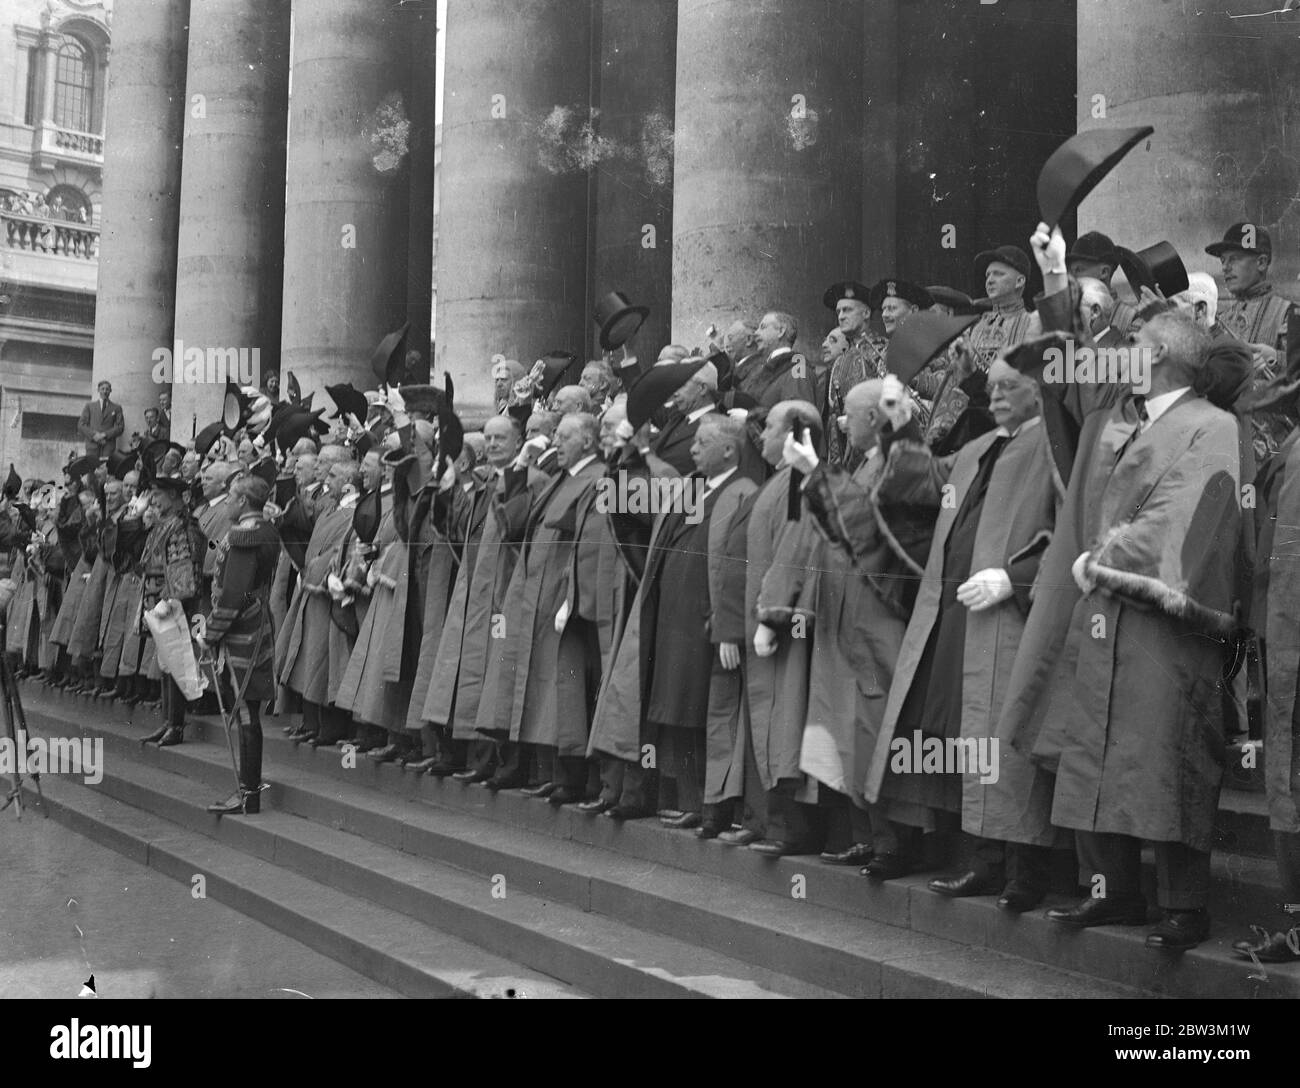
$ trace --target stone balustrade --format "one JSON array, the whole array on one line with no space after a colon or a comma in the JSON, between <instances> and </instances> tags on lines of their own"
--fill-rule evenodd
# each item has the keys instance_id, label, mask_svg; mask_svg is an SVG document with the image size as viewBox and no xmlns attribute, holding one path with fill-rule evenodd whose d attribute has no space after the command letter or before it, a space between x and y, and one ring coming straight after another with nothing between
<instances>
[{"instance_id":1,"label":"stone balustrade","mask_svg":"<svg viewBox=\"0 0 1300 1088\"><path fill-rule=\"evenodd\" d=\"M87 224L71 221L30 216L6 210L0 210L0 244L8 248L92 260L98 257L100 232L98 228Z\"/></svg>"}]
</instances>

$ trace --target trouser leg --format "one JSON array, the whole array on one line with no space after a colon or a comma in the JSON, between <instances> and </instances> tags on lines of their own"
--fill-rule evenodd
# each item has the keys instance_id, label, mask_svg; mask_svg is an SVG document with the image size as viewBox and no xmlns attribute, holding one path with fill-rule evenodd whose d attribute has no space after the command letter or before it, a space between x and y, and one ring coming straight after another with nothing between
<instances>
[{"instance_id":1,"label":"trouser leg","mask_svg":"<svg viewBox=\"0 0 1300 1088\"><path fill-rule=\"evenodd\" d=\"M622 791L618 804L620 808L638 812L654 812L658 805L659 793L658 770L644 767L640 761L625 761L622 778Z\"/></svg>"},{"instance_id":2,"label":"trouser leg","mask_svg":"<svg viewBox=\"0 0 1300 1088\"><path fill-rule=\"evenodd\" d=\"M497 745L489 739L483 738L464 742L467 746L466 763L466 769L484 775L491 775L496 768L497 756Z\"/></svg>"},{"instance_id":3,"label":"trouser leg","mask_svg":"<svg viewBox=\"0 0 1300 1088\"><path fill-rule=\"evenodd\" d=\"M751 739L747 735L744 747L744 774L742 827L753 832L766 837L768 820L768 796L762 784Z\"/></svg>"},{"instance_id":4,"label":"trouser leg","mask_svg":"<svg viewBox=\"0 0 1300 1088\"><path fill-rule=\"evenodd\" d=\"M767 839L791 843L803 848L817 848L818 831L815 806L795 801L794 796L800 784L796 779L782 779L767 795Z\"/></svg>"},{"instance_id":5,"label":"trouser leg","mask_svg":"<svg viewBox=\"0 0 1300 1088\"><path fill-rule=\"evenodd\" d=\"M1045 893L1049 890L1051 877L1051 850L1047 847L1008 842L1005 847L1007 887L1012 889L1035 893Z\"/></svg>"},{"instance_id":6,"label":"trouser leg","mask_svg":"<svg viewBox=\"0 0 1300 1088\"><path fill-rule=\"evenodd\" d=\"M586 796L589 773L589 765L587 759L581 756L563 756L556 754L553 760L553 776L551 780L556 786L564 788L581 796Z\"/></svg>"},{"instance_id":7,"label":"trouser leg","mask_svg":"<svg viewBox=\"0 0 1300 1088\"><path fill-rule=\"evenodd\" d=\"M238 710L239 734L239 779L241 788L251 791L258 790L261 783L263 738L259 704L255 703L241 704Z\"/></svg>"},{"instance_id":8,"label":"trouser leg","mask_svg":"<svg viewBox=\"0 0 1300 1088\"><path fill-rule=\"evenodd\" d=\"M1079 864L1079 881L1095 898L1106 898L1117 901L1136 901L1142 898L1140 879L1140 841L1128 836L1106 833L1075 831L1076 851Z\"/></svg>"},{"instance_id":9,"label":"trouser leg","mask_svg":"<svg viewBox=\"0 0 1300 1088\"><path fill-rule=\"evenodd\" d=\"M623 792L625 762L612 756L601 755L599 759L600 799L610 805L618 803Z\"/></svg>"},{"instance_id":10,"label":"trouser leg","mask_svg":"<svg viewBox=\"0 0 1300 1088\"><path fill-rule=\"evenodd\" d=\"M1209 852L1194 849L1184 844L1175 842L1156 842L1155 855L1157 882L1157 902L1161 909L1179 911L1205 910L1208 905L1210 886L1211 856Z\"/></svg>"},{"instance_id":11,"label":"trouser leg","mask_svg":"<svg viewBox=\"0 0 1300 1088\"><path fill-rule=\"evenodd\" d=\"M702 810L705 763L705 735L704 730L663 725L659 730L661 767L664 776L672 779L676 787L676 808L683 812L699 814Z\"/></svg>"}]
</instances>

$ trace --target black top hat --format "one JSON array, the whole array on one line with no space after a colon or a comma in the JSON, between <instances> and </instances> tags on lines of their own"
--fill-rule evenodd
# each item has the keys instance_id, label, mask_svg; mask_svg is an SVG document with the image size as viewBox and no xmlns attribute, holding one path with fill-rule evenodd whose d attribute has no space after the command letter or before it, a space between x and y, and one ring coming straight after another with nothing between
<instances>
[{"instance_id":1,"label":"black top hat","mask_svg":"<svg viewBox=\"0 0 1300 1088\"><path fill-rule=\"evenodd\" d=\"M4 497L11 499L15 498L20 493L22 485L22 481L16 472L14 465L11 463L5 480L3 486L3 493Z\"/></svg>"},{"instance_id":2,"label":"black top hat","mask_svg":"<svg viewBox=\"0 0 1300 1088\"><path fill-rule=\"evenodd\" d=\"M1051 155L1041 171L1037 188L1038 201L1042 219L1053 228L1090 193L1127 154L1134 146L1154 133L1152 126L1121 129L1096 129L1078 133L1063 144Z\"/></svg>"},{"instance_id":3,"label":"black top hat","mask_svg":"<svg viewBox=\"0 0 1300 1088\"><path fill-rule=\"evenodd\" d=\"M247 421L251 404L250 399L235 382L227 380L224 397L223 406L222 424L227 433L232 434Z\"/></svg>"},{"instance_id":4,"label":"black top hat","mask_svg":"<svg viewBox=\"0 0 1300 1088\"><path fill-rule=\"evenodd\" d=\"M69 477L78 478L91 474L97 466L98 460L95 456L86 455L72 461L64 467L64 471Z\"/></svg>"},{"instance_id":5,"label":"black top hat","mask_svg":"<svg viewBox=\"0 0 1300 1088\"><path fill-rule=\"evenodd\" d=\"M899 378L905 385L911 382L932 360L963 332L978 320L977 315L951 316L924 311L913 314L897 328L890 342L886 358L888 370Z\"/></svg>"},{"instance_id":6,"label":"black top hat","mask_svg":"<svg viewBox=\"0 0 1300 1088\"><path fill-rule=\"evenodd\" d=\"M940 304L950 307L955 315L962 316L976 312L974 301L968 294L957 289L941 285L933 285L925 288L932 300L932 304Z\"/></svg>"},{"instance_id":7,"label":"black top hat","mask_svg":"<svg viewBox=\"0 0 1300 1088\"><path fill-rule=\"evenodd\" d=\"M324 408L312 411L300 407L287 412L272 422L275 429L273 440L282 451L289 451L298 440L312 434L320 435L328 432L329 428L322 418Z\"/></svg>"},{"instance_id":8,"label":"black top hat","mask_svg":"<svg viewBox=\"0 0 1300 1088\"><path fill-rule=\"evenodd\" d=\"M202 457L207 457L212 448L219 438L229 431L224 419L206 426L197 433L193 441L195 451Z\"/></svg>"},{"instance_id":9,"label":"black top hat","mask_svg":"<svg viewBox=\"0 0 1300 1088\"><path fill-rule=\"evenodd\" d=\"M107 455L106 462L109 475L120 480L135 467L137 460L137 455L133 453L129 454L113 450Z\"/></svg>"},{"instance_id":10,"label":"black top hat","mask_svg":"<svg viewBox=\"0 0 1300 1088\"><path fill-rule=\"evenodd\" d=\"M887 278L879 281L870 290L868 301L872 310L879 310L886 298L897 297L921 309L927 309L935 303L933 297L923 288L905 280L894 278Z\"/></svg>"},{"instance_id":11,"label":"black top hat","mask_svg":"<svg viewBox=\"0 0 1300 1088\"><path fill-rule=\"evenodd\" d=\"M978 254L975 260L975 266L980 275L984 274L991 263L1000 262L1011 267L1028 279L1031 268L1030 260L1027 254L1021 249L1015 246L1003 245L991 250L984 251Z\"/></svg>"},{"instance_id":12,"label":"black top hat","mask_svg":"<svg viewBox=\"0 0 1300 1088\"><path fill-rule=\"evenodd\" d=\"M330 386L326 386L326 391L333 400L337 408L332 418L340 418L346 415L353 415L358 423L364 425L367 418L369 405L365 395L354 388L351 383L345 383Z\"/></svg>"},{"instance_id":13,"label":"black top hat","mask_svg":"<svg viewBox=\"0 0 1300 1088\"><path fill-rule=\"evenodd\" d=\"M614 291L607 294L597 301L593 310L593 320L600 329L599 341L603 350L611 351L620 347L636 333L649 315L649 307L635 306L622 292Z\"/></svg>"},{"instance_id":14,"label":"black top hat","mask_svg":"<svg viewBox=\"0 0 1300 1088\"><path fill-rule=\"evenodd\" d=\"M545 368L541 383L540 398L544 399L557 389L564 386L577 384L585 363L582 358L569 351L563 350L556 350L546 353L543 357Z\"/></svg>"},{"instance_id":15,"label":"black top hat","mask_svg":"<svg viewBox=\"0 0 1300 1088\"><path fill-rule=\"evenodd\" d=\"M1121 266L1130 285L1137 294L1142 286L1157 288L1168 299L1188 289L1189 281L1185 266L1173 245L1166 240L1137 252L1119 247Z\"/></svg>"},{"instance_id":16,"label":"black top hat","mask_svg":"<svg viewBox=\"0 0 1300 1088\"><path fill-rule=\"evenodd\" d=\"M380 383L395 387L399 385L402 379L405 367L406 345L410 324L408 320L401 328L389 334L382 339L371 358L371 369Z\"/></svg>"},{"instance_id":17,"label":"black top hat","mask_svg":"<svg viewBox=\"0 0 1300 1088\"><path fill-rule=\"evenodd\" d=\"M1111 238L1104 233L1093 231L1081 235L1070 249L1066 256L1067 261L1082 261L1090 263L1109 264L1113 269L1119 266L1120 251Z\"/></svg>"},{"instance_id":18,"label":"black top hat","mask_svg":"<svg viewBox=\"0 0 1300 1088\"><path fill-rule=\"evenodd\" d=\"M1251 253L1272 255L1271 236L1262 226L1246 222L1233 224L1226 232L1222 241L1207 246L1205 252L1211 256L1222 257L1225 253L1235 250Z\"/></svg>"},{"instance_id":19,"label":"black top hat","mask_svg":"<svg viewBox=\"0 0 1300 1088\"><path fill-rule=\"evenodd\" d=\"M1024 342L1007 351L1004 357L1006 362L1018 372L1041 382L1047 365L1046 352L1051 349L1065 351L1069 338L1058 330Z\"/></svg>"},{"instance_id":20,"label":"black top hat","mask_svg":"<svg viewBox=\"0 0 1300 1088\"><path fill-rule=\"evenodd\" d=\"M856 281L842 281L834 284L823 294L823 302L826 308L835 311L840 301L845 299L861 301L867 305L871 289Z\"/></svg>"},{"instance_id":21,"label":"black top hat","mask_svg":"<svg viewBox=\"0 0 1300 1088\"><path fill-rule=\"evenodd\" d=\"M647 371L629 389L626 407L627 421L634 430L639 429L679 389L705 365L706 360L699 358L693 360L655 366Z\"/></svg>"}]
</instances>

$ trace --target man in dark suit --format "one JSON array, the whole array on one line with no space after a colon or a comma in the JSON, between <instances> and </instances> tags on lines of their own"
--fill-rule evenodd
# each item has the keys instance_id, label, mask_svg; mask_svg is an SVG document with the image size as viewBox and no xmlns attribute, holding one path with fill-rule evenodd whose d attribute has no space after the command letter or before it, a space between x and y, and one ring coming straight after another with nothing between
<instances>
[{"instance_id":1,"label":"man in dark suit","mask_svg":"<svg viewBox=\"0 0 1300 1088\"><path fill-rule=\"evenodd\" d=\"M97 458L104 457L116 449L116 440L124 432L124 419L121 407L110 400L112 388L108 381L100 381L97 387L99 400L90 402L83 408L78 425L78 432L84 441L86 455Z\"/></svg>"},{"instance_id":2,"label":"man in dark suit","mask_svg":"<svg viewBox=\"0 0 1300 1088\"><path fill-rule=\"evenodd\" d=\"M714 400L718 386L717 366L710 362L705 364L669 398L675 413L674 417L652 440L647 460L655 475L689 476L695 468L691 453L696 434L702 420L715 412Z\"/></svg>"}]
</instances>

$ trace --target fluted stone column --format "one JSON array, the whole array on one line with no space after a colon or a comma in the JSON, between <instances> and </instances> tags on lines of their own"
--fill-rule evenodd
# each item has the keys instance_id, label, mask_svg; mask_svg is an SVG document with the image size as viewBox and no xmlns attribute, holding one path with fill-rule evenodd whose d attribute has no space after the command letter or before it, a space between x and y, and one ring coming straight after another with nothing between
<instances>
[{"instance_id":1,"label":"fluted stone column","mask_svg":"<svg viewBox=\"0 0 1300 1088\"><path fill-rule=\"evenodd\" d=\"M419 351L422 357L422 377L427 377L432 364L431 348L433 261L436 104L436 4L429 3L423 6L409 5L400 9L406 20L402 32L409 46L410 132L410 188L408 228L407 315L411 323L407 348Z\"/></svg>"},{"instance_id":2,"label":"fluted stone column","mask_svg":"<svg viewBox=\"0 0 1300 1088\"><path fill-rule=\"evenodd\" d=\"M193 6L189 37L187 87L174 336L187 347L246 350L250 365L256 348L260 363L252 377L256 384L267 370L278 369L283 275L285 141L288 100L289 5L286 0L206 0ZM221 415L223 383L201 384L186 381L174 383L172 418L178 439L189 439L195 419L199 428Z\"/></svg>"},{"instance_id":3,"label":"fluted stone column","mask_svg":"<svg viewBox=\"0 0 1300 1088\"><path fill-rule=\"evenodd\" d=\"M305 393L317 389L316 406L329 405L325 385L350 381L360 389L375 386L368 359L379 340L406 320L406 276L409 130L401 125L409 113L404 77L406 52L399 5L361 0L305 0L295 5L285 221L284 286L281 355L282 370L293 370Z\"/></svg>"},{"instance_id":4,"label":"fluted stone column","mask_svg":"<svg viewBox=\"0 0 1300 1088\"><path fill-rule=\"evenodd\" d=\"M863 5L857 0L816 0L798 5L797 17L783 0L680 0L678 22L675 184L673 243L673 339L691 345L701 342L706 325L757 316L767 309L787 309L799 320L799 345L810 350L820 342L830 319L820 300L826 285L860 270Z\"/></svg>"},{"instance_id":5,"label":"fluted stone column","mask_svg":"<svg viewBox=\"0 0 1300 1088\"><path fill-rule=\"evenodd\" d=\"M1256 222L1271 232L1274 254L1271 278L1281 292L1300 300L1300 141L1300 96L1296 95L1300 14L1238 19L1229 18L1284 6L1236 0L1211 5L1127 4L1120 0L1078 0L1078 106L1080 127L1154 125L1150 147L1137 147L1080 208L1079 231L1101 229L1132 249L1168 238L1192 270L1210 271L1219 279L1219 262L1203 252L1234 221ZM1105 119L1094 116L1101 102L1094 96L1104 96Z\"/></svg>"},{"instance_id":6,"label":"fluted stone column","mask_svg":"<svg viewBox=\"0 0 1300 1088\"><path fill-rule=\"evenodd\" d=\"M172 343L181 166L181 147L185 101L187 3L134 3L123 5L114 17L113 62L109 74L93 378L112 382L115 400L124 407L127 435L143 424L143 408L155 404L157 389L152 378L153 352Z\"/></svg>"},{"instance_id":7,"label":"fluted stone column","mask_svg":"<svg viewBox=\"0 0 1300 1088\"><path fill-rule=\"evenodd\" d=\"M465 415L481 419L491 408L490 359L499 352L527 365L547 350L565 348L578 352L590 341L585 328L588 173L593 154L584 133L590 99L591 5L585 0L477 0L450 4L447 16L438 266L437 372L450 371Z\"/></svg>"},{"instance_id":8,"label":"fluted stone column","mask_svg":"<svg viewBox=\"0 0 1300 1088\"><path fill-rule=\"evenodd\" d=\"M651 357L670 341L672 286L673 140L677 35L677 0L602 0L599 81L599 134L611 144L595 172L594 262L590 278L592 299L620 289L636 303L650 306L651 313L632 346L640 357ZM594 358L600 354L594 326L588 326L587 348Z\"/></svg>"}]
</instances>

